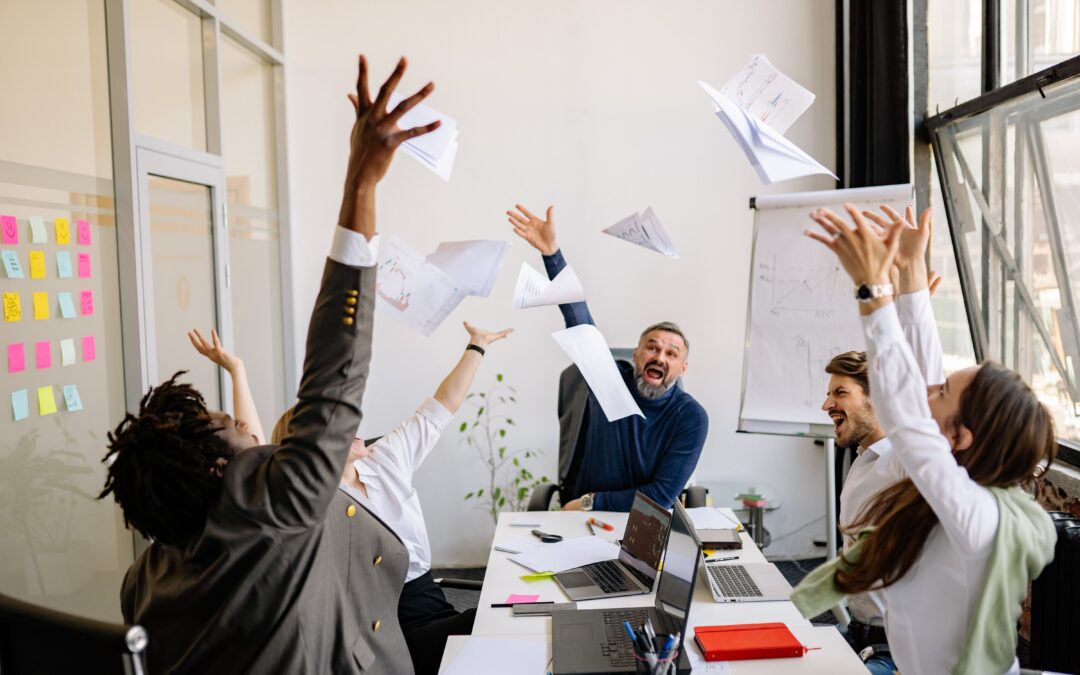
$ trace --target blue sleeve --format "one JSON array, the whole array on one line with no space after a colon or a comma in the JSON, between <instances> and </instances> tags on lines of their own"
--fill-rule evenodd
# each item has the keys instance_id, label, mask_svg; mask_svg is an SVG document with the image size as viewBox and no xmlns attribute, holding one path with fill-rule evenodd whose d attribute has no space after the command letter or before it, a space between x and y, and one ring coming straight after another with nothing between
<instances>
[{"instance_id":1,"label":"blue sleeve","mask_svg":"<svg viewBox=\"0 0 1080 675\"><path fill-rule=\"evenodd\" d=\"M587 303L583 302L558 305L563 315L567 329L577 325L588 324L596 325L588 308ZM560 249L549 256L542 256L549 279L553 279L567 266Z\"/></svg>"},{"instance_id":2,"label":"blue sleeve","mask_svg":"<svg viewBox=\"0 0 1080 675\"><path fill-rule=\"evenodd\" d=\"M706 438L708 429L708 418L704 409L697 404L695 414L686 414L685 420L673 437L657 464L657 468L650 482L633 488L615 491L595 492L593 509L599 511L630 512L636 491L639 491L665 508L671 508L680 495L696 466Z\"/></svg>"}]
</instances>

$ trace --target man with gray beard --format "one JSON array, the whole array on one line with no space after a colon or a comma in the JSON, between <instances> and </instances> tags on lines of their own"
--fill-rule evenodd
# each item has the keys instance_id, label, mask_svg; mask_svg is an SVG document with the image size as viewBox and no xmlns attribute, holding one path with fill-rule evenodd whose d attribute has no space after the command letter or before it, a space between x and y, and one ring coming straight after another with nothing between
<instances>
[{"instance_id":1,"label":"man with gray beard","mask_svg":"<svg viewBox=\"0 0 1080 675\"><path fill-rule=\"evenodd\" d=\"M594 394L588 390L583 420L575 438L569 440L578 450L580 465L569 477L574 484L559 487L565 510L629 511L636 491L640 491L666 508L671 508L695 468L707 435L708 418L703 406L674 383L687 371L689 347L688 340L676 324L665 321L651 325L643 331L633 355L633 365L617 362L629 390L645 417L633 416L609 422ZM543 220L518 204L515 211L507 212L514 231L542 254L548 276L552 279L567 265L557 244L551 206ZM560 305L567 327L595 323L585 302Z\"/></svg>"}]
</instances>

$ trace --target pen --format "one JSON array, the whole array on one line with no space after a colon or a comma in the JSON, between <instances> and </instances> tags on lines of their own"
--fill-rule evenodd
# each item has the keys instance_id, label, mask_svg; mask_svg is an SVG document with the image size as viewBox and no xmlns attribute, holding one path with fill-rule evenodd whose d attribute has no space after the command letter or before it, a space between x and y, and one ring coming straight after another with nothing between
<instances>
[{"instance_id":1,"label":"pen","mask_svg":"<svg viewBox=\"0 0 1080 675\"><path fill-rule=\"evenodd\" d=\"M608 531L614 531L615 527L610 524L600 521L594 517L590 517L587 521L590 525L594 525L602 528Z\"/></svg>"},{"instance_id":2,"label":"pen","mask_svg":"<svg viewBox=\"0 0 1080 675\"><path fill-rule=\"evenodd\" d=\"M590 534L595 536L597 534L596 533L593 527L592 523L587 521L586 524L589 530Z\"/></svg>"},{"instance_id":3,"label":"pen","mask_svg":"<svg viewBox=\"0 0 1080 675\"><path fill-rule=\"evenodd\" d=\"M676 640L675 636L669 634L666 640L662 651L660 657L661 659L665 659L668 655L674 645Z\"/></svg>"},{"instance_id":4,"label":"pen","mask_svg":"<svg viewBox=\"0 0 1080 675\"><path fill-rule=\"evenodd\" d=\"M494 603L489 606L495 608L511 608L518 604L542 605L545 604L554 604L554 601L536 601L538 602L522 603Z\"/></svg>"}]
</instances>

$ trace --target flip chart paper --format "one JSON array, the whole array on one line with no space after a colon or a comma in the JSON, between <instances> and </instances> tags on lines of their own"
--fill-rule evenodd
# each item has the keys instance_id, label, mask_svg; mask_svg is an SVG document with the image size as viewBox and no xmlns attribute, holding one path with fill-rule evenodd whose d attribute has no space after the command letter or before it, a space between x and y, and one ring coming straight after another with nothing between
<instances>
[{"instance_id":1,"label":"flip chart paper","mask_svg":"<svg viewBox=\"0 0 1080 675\"><path fill-rule=\"evenodd\" d=\"M19 421L25 419L29 416L28 397L28 393L26 389L22 389L11 392L11 401L14 419L15 421Z\"/></svg>"},{"instance_id":2,"label":"flip chart paper","mask_svg":"<svg viewBox=\"0 0 1080 675\"><path fill-rule=\"evenodd\" d=\"M60 343L61 351L61 362L62 366L69 366L75 363L75 350L74 339L62 339Z\"/></svg>"},{"instance_id":3,"label":"flip chart paper","mask_svg":"<svg viewBox=\"0 0 1080 675\"><path fill-rule=\"evenodd\" d=\"M66 245L70 244L70 227L68 219L64 218L58 218L54 221L56 237L56 243L60 245Z\"/></svg>"},{"instance_id":4,"label":"flip chart paper","mask_svg":"<svg viewBox=\"0 0 1080 675\"><path fill-rule=\"evenodd\" d=\"M32 243L37 244L42 244L47 243L47 235L44 220L41 216L31 216L29 219L31 229Z\"/></svg>"},{"instance_id":5,"label":"flip chart paper","mask_svg":"<svg viewBox=\"0 0 1080 675\"><path fill-rule=\"evenodd\" d=\"M0 243L4 244L15 245L19 244L18 237L18 231L16 217L8 215L0 215Z\"/></svg>"},{"instance_id":6,"label":"flip chart paper","mask_svg":"<svg viewBox=\"0 0 1080 675\"><path fill-rule=\"evenodd\" d=\"M91 246L91 231L90 226L87 220L81 219L76 222L77 236L78 245Z\"/></svg>"},{"instance_id":7,"label":"flip chart paper","mask_svg":"<svg viewBox=\"0 0 1080 675\"><path fill-rule=\"evenodd\" d=\"M70 278L73 276L72 271L72 264L69 252L67 251L56 251L57 276L60 278Z\"/></svg>"},{"instance_id":8,"label":"flip chart paper","mask_svg":"<svg viewBox=\"0 0 1080 675\"><path fill-rule=\"evenodd\" d=\"M4 313L4 318L5 322L16 322L21 320L21 300L18 292L8 292L3 293Z\"/></svg>"},{"instance_id":9,"label":"flip chart paper","mask_svg":"<svg viewBox=\"0 0 1080 675\"><path fill-rule=\"evenodd\" d=\"M63 388L63 394L67 410L72 412L81 411L83 407L76 385L65 385Z\"/></svg>"},{"instance_id":10,"label":"flip chart paper","mask_svg":"<svg viewBox=\"0 0 1080 675\"><path fill-rule=\"evenodd\" d=\"M39 341L35 343L36 361L36 366L39 370L51 368L51 347L49 341Z\"/></svg>"},{"instance_id":11,"label":"flip chart paper","mask_svg":"<svg viewBox=\"0 0 1080 675\"><path fill-rule=\"evenodd\" d=\"M39 416L43 416L56 413L57 409L52 386L39 387L37 391L38 398Z\"/></svg>"},{"instance_id":12,"label":"flip chart paper","mask_svg":"<svg viewBox=\"0 0 1080 675\"><path fill-rule=\"evenodd\" d=\"M10 373L25 371L25 351L23 343L10 343L7 348L8 370Z\"/></svg>"},{"instance_id":13,"label":"flip chart paper","mask_svg":"<svg viewBox=\"0 0 1080 675\"><path fill-rule=\"evenodd\" d=\"M633 415L644 416L629 390L603 336L594 325L584 324L552 333L552 337L578 367L592 392L596 396L609 422Z\"/></svg>"},{"instance_id":14,"label":"flip chart paper","mask_svg":"<svg viewBox=\"0 0 1080 675\"><path fill-rule=\"evenodd\" d=\"M78 276L81 278L88 278L91 276L90 257L88 253L78 253Z\"/></svg>"},{"instance_id":15,"label":"flip chart paper","mask_svg":"<svg viewBox=\"0 0 1080 675\"><path fill-rule=\"evenodd\" d=\"M602 231L612 236L673 258L679 258L675 248L650 206L640 214L632 214Z\"/></svg>"},{"instance_id":16,"label":"flip chart paper","mask_svg":"<svg viewBox=\"0 0 1080 675\"><path fill-rule=\"evenodd\" d=\"M96 357L96 345L94 336L87 336L82 338L82 343L83 361L93 361Z\"/></svg>"},{"instance_id":17,"label":"flip chart paper","mask_svg":"<svg viewBox=\"0 0 1080 675\"><path fill-rule=\"evenodd\" d=\"M5 250L0 253L7 278L20 279L24 278L24 273L19 260L17 252L13 250Z\"/></svg>"},{"instance_id":18,"label":"flip chart paper","mask_svg":"<svg viewBox=\"0 0 1080 675\"><path fill-rule=\"evenodd\" d=\"M92 291L86 290L80 292L80 313L85 316L93 314L94 307Z\"/></svg>"},{"instance_id":19,"label":"flip chart paper","mask_svg":"<svg viewBox=\"0 0 1080 675\"><path fill-rule=\"evenodd\" d=\"M547 276L523 262L515 288L512 305L516 309L581 302L585 300L585 293L578 278L572 268L568 265L552 280L548 280Z\"/></svg>"},{"instance_id":20,"label":"flip chart paper","mask_svg":"<svg viewBox=\"0 0 1080 675\"><path fill-rule=\"evenodd\" d=\"M50 316L49 298L47 292L33 292L32 296L33 300L34 320L47 320Z\"/></svg>"},{"instance_id":21,"label":"flip chart paper","mask_svg":"<svg viewBox=\"0 0 1080 675\"><path fill-rule=\"evenodd\" d=\"M30 279L44 279L46 274L45 268L44 251L29 251L29 257Z\"/></svg>"},{"instance_id":22,"label":"flip chart paper","mask_svg":"<svg viewBox=\"0 0 1080 675\"><path fill-rule=\"evenodd\" d=\"M70 292L60 292L58 295L58 299L62 318L75 318L76 314L74 303Z\"/></svg>"}]
</instances>

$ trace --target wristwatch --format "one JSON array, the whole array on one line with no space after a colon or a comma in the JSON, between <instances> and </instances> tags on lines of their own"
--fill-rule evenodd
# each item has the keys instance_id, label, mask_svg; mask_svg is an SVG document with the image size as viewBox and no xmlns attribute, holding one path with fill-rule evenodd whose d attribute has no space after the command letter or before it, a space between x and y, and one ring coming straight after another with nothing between
<instances>
[{"instance_id":1,"label":"wristwatch","mask_svg":"<svg viewBox=\"0 0 1080 675\"><path fill-rule=\"evenodd\" d=\"M890 297L894 295L894 288L891 283L879 284L872 284L862 283L857 286L855 296L858 301L864 303L883 297Z\"/></svg>"},{"instance_id":2,"label":"wristwatch","mask_svg":"<svg viewBox=\"0 0 1080 675\"><path fill-rule=\"evenodd\" d=\"M580 504L583 511L591 511L593 508L594 493L587 493L582 495L580 499Z\"/></svg>"}]
</instances>

